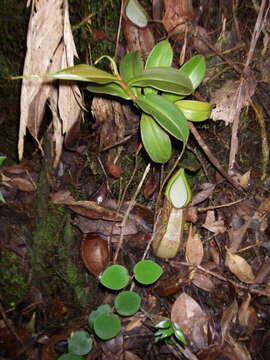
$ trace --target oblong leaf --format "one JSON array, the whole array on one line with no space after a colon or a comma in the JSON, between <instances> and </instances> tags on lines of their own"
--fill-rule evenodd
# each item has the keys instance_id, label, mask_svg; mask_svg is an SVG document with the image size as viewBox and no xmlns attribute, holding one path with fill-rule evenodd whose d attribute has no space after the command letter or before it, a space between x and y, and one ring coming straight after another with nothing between
<instances>
[{"instance_id":1,"label":"oblong leaf","mask_svg":"<svg viewBox=\"0 0 270 360\"><path fill-rule=\"evenodd\" d=\"M54 73L49 73L43 76L45 77L52 78L63 80L79 81L94 82L100 84L104 84L112 82L119 82L116 76L112 74L89 65L85 64L80 64L71 67L60 70Z\"/></svg>"},{"instance_id":2,"label":"oblong leaf","mask_svg":"<svg viewBox=\"0 0 270 360\"><path fill-rule=\"evenodd\" d=\"M98 84L91 84L86 87L87 90L94 93L105 94L115 96L128 100L130 100L130 97L121 86L116 83L109 83L104 85Z\"/></svg>"},{"instance_id":3,"label":"oblong leaf","mask_svg":"<svg viewBox=\"0 0 270 360\"><path fill-rule=\"evenodd\" d=\"M136 104L145 112L153 116L156 121L169 133L173 136L182 141L187 142L189 134L189 130L186 118L178 107L174 104L169 101L165 98L159 95L155 94L150 94L138 97L136 100Z\"/></svg>"},{"instance_id":4,"label":"oblong leaf","mask_svg":"<svg viewBox=\"0 0 270 360\"><path fill-rule=\"evenodd\" d=\"M168 40L163 40L156 44L151 51L147 58L145 66L145 69L156 67L170 67L172 63L173 55L173 51L171 46ZM152 88L144 88L144 94L157 93L157 91Z\"/></svg>"},{"instance_id":5,"label":"oblong leaf","mask_svg":"<svg viewBox=\"0 0 270 360\"><path fill-rule=\"evenodd\" d=\"M210 114L211 114L212 106L210 103L206 102L197 101L189 100L183 100L179 101L174 102L178 108L179 107L184 114L186 118L190 121L196 122L203 121L209 118Z\"/></svg>"},{"instance_id":6,"label":"oblong leaf","mask_svg":"<svg viewBox=\"0 0 270 360\"><path fill-rule=\"evenodd\" d=\"M204 56L200 55L195 55L197 56L194 56L182 66L179 70L181 72L188 76L191 81L194 90L197 88L202 81L205 75L206 69L206 65Z\"/></svg>"},{"instance_id":7,"label":"oblong leaf","mask_svg":"<svg viewBox=\"0 0 270 360\"><path fill-rule=\"evenodd\" d=\"M139 75L129 80L128 85L131 86L152 87L159 90L176 94L183 95L188 95L192 93L193 89L192 84L188 76L174 68L168 67L153 67L155 68L146 69Z\"/></svg>"},{"instance_id":8,"label":"oblong leaf","mask_svg":"<svg viewBox=\"0 0 270 360\"><path fill-rule=\"evenodd\" d=\"M143 71L143 67L144 65L140 54L136 51L137 52L131 52L122 57L120 64L120 74L123 80L126 82L138 75ZM130 90L132 90L136 96L138 96L142 93L140 88L134 88Z\"/></svg>"},{"instance_id":9,"label":"oblong leaf","mask_svg":"<svg viewBox=\"0 0 270 360\"><path fill-rule=\"evenodd\" d=\"M133 23L139 27L143 27L147 26L148 20L146 11L144 9L137 0L129 0L126 7L125 12L126 10L126 15L130 21L134 22Z\"/></svg>"},{"instance_id":10,"label":"oblong leaf","mask_svg":"<svg viewBox=\"0 0 270 360\"><path fill-rule=\"evenodd\" d=\"M173 55L173 51L171 46L168 40L163 40L156 44L153 48L148 56L146 61L145 68L147 69L155 67L170 67L172 63Z\"/></svg>"},{"instance_id":11,"label":"oblong leaf","mask_svg":"<svg viewBox=\"0 0 270 360\"><path fill-rule=\"evenodd\" d=\"M144 147L152 161L159 163L164 163L168 161L171 156L172 151L172 147L169 135L160 127L152 117L144 113L143 113L141 118L140 125L141 136Z\"/></svg>"}]
</instances>

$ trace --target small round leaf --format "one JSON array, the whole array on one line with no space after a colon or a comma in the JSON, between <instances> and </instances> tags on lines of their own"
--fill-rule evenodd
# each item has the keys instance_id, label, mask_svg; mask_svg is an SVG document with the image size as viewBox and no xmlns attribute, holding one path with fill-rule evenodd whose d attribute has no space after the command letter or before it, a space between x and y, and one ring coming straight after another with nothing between
<instances>
[{"instance_id":1,"label":"small round leaf","mask_svg":"<svg viewBox=\"0 0 270 360\"><path fill-rule=\"evenodd\" d=\"M100 281L102 285L112 290L119 290L123 288L128 284L129 280L129 275L127 270L124 266L120 265L111 265L101 274Z\"/></svg>"},{"instance_id":2,"label":"small round leaf","mask_svg":"<svg viewBox=\"0 0 270 360\"><path fill-rule=\"evenodd\" d=\"M120 319L117 315L110 313L100 313L96 318L94 324L94 330L96 334L99 338L103 340L107 340L117 336L119 334L121 327Z\"/></svg>"},{"instance_id":3,"label":"small round leaf","mask_svg":"<svg viewBox=\"0 0 270 360\"><path fill-rule=\"evenodd\" d=\"M111 307L107 304L103 304L98 307L97 310L91 312L89 316L88 317L88 325L92 330L94 323L94 322L97 316L101 313L107 313L111 312Z\"/></svg>"},{"instance_id":4,"label":"small round leaf","mask_svg":"<svg viewBox=\"0 0 270 360\"><path fill-rule=\"evenodd\" d=\"M135 276L135 279L140 283L146 285L152 284L153 283L159 279L163 272L163 270L158 264L153 261L149 260L145 260L138 262L134 267L133 271Z\"/></svg>"},{"instance_id":5,"label":"small round leaf","mask_svg":"<svg viewBox=\"0 0 270 360\"><path fill-rule=\"evenodd\" d=\"M92 339L89 334L85 331L81 330L82 331L77 331L73 333L68 341L68 349L69 353L76 355L83 355L88 354L92 347Z\"/></svg>"},{"instance_id":6,"label":"small round leaf","mask_svg":"<svg viewBox=\"0 0 270 360\"><path fill-rule=\"evenodd\" d=\"M141 302L141 298L140 297L137 293L130 291L124 291L117 295L117 296L114 303L116 310L120 315L125 316L129 316L134 314L139 310Z\"/></svg>"}]
</instances>

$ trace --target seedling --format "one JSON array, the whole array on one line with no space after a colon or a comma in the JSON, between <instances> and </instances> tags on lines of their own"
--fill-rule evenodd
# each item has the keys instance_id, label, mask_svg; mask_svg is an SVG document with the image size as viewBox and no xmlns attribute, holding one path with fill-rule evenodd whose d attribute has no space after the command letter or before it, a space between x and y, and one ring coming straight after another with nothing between
<instances>
[{"instance_id":1,"label":"seedling","mask_svg":"<svg viewBox=\"0 0 270 360\"><path fill-rule=\"evenodd\" d=\"M132 316L140 309L141 303L141 297L136 292L130 291L122 291L115 297L113 310L107 303L100 306L88 316L88 325L89 327L99 339L106 341L117 336L121 330L121 321L118 315L125 316ZM57 360L80 360L84 358L80 357L90 352L92 347L92 338L87 331L78 331L73 333L68 342L68 353L61 355ZM101 274L99 280L102 285L111 290L120 290L128 285L130 278L128 271L123 265L111 265ZM162 268L156 263L150 260L142 260L135 265L133 269L134 277L137 282L143 285L150 285L157 281L163 272Z\"/></svg>"},{"instance_id":2,"label":"seedling","mask_svg":"<svg viewBox=\"0 0 270 360\"><path fill-rule=\"evenodd\" d=\"M162 321L154 327L158 329L155 333L155 342L159 342L164 340L167 343L172 343L172 338L174 337L177 341L181 343L186 344L186 340L182 331L178 324L169 320L166 320Z\"/></svg>"}]
</instances>

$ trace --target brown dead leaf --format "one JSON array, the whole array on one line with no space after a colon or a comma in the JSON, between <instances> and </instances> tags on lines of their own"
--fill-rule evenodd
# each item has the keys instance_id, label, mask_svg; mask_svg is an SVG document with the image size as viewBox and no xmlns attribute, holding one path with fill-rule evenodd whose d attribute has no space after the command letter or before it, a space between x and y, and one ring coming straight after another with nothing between
<instances>
[{"instance_id":1,"label":"brown dead leaf","mask_svg":"<svg viewBox=\"0 0 270 360\"><path fill-rule=\"evenodd\" d=\"M251 173L251 169L249 170L240 177L239 182L242 188L246 190L249 188L250 177Z\"/></svg>"},{"instance_id":2,"label":"brown dead leaf","mask_svg":"<svg viewBox=\"0 0 270 360\"><path fill-rule=\"evenodd\" d=\"M194 265L200 265L202 261L204 255L204 251L202 242L199 234L198 233L192 234L192 226L190 226L189 234L186 245L186 259L189 264Z\"/></svg>"},{"instance_id":3,"label":"brown dead leaf","mask_svg":"<svg viewBox=\"0 0 270 360\"><path fill-rule=\"evenodd\" d=\"M227 253L227 265L232 273L241 281L250 284L255 283L255 277L252 270L251 266L249 265L245 259L238 255L234 254L227 248L226 247Z\"/></svg>"},{"instance_id":4,"label":"brown dead leaf","mask_svg":"<svg viewBox=\"0 0 270 360\"><path fill-rule=\"evenodd\" d=\"M150 198L152 195L156 190L158 186L158 182L154 175L151 175L147 180L145 183L143 190L143 193L145 198Z\"/></svg>"},{"instance_id":5,"label":"brown dead leaf","mask_svg":"<svg viewBox=\"0 0 270 360\"><path fill-rule=\"evenodd\" d=\"M192 283L199 288L205 290L203 291L212 292L215 286L215 285L211 279L206 275L200 272L196 271L193 275L192 279Z\"/></svg>"},{"instance_id":6,"label":"brown dead leaf","mask_svg":"<svg viewBox=\"0 0 270 360\"><path fill-rule=\"evenodd\" d=\"M193 195L192 201L190 205L190 206L194 206L204 201L209 198L210 195L212 194L214 190L216 185L214 185L216 184L206 183L201 185L202 190L198 192L194 197Z\"/></svg>"},{"instance_id":7,"label":"brown dead leaf","mask_svg":"<svg viewBox=\"0 0 270 360\"><path fill-rule=\"evenodd\" d=\"M205 222L202 226L208 230L214 233L224 233L226 230L226 228L223 220L216 220L215 218L215 214L214 210L208 210L207 213L206 217Z\"/></svg>"},{"instance_id":8,"label":"brown dead leaf","mask_svg":"<svg viewBox=\"0 0 270 360\"><path fill-rule=\"evenodd\" d=\"M238 311L238 305L236 300L234 300L230 306L224 310L221 321L221 331L222 343L224 343L229 333L231 327L236 320Z\"/></svg>"},{"instance_id":9,"label":"brown dead leaf","mask_svg":"<svg viewBox=\"0 0 270 360\"><path fill-rule=\"evenodd\" d=\"M239 309L239 313L238 315L239 321L241 326L246 327L250 336L253 332L257 322L257 314L255 309L250 305L251 297L251 296L248 292L247 296L242 303Z\"/></svg>"},{"instance_id":10,"label":"brown dead leaf","mask_svg":"<svg viewBox=\"0 0 270 360\"><path fill-rule=\"evenodd\" d=\"M172 306L171 315L171 320L177 323L183 331L184 335L189 339L191 343L199 349L206 347L208 343L208 323L207 316L196 301L192 297L185 293L182 293L176 300Z\"/></svg>"}]
</instances>

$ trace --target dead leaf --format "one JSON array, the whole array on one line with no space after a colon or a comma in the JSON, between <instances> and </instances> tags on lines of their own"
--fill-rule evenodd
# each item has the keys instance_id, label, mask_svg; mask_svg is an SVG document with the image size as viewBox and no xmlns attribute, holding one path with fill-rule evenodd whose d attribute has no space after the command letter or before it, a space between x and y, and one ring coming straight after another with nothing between
<instances>
[{"instance_id":1,"label":"dead leaf","mask_svg":"<svg viewBox=\"0 0 270 360\"><path fill-rule=\"evenodd\" d=\"M106 169L108 173L112 178L117 179L121 176L121 168L118 166L112 163L107 163L106 165Z\"/></svg>"},{"instance_id":2,"label":"dead leaf","mask_svg":"<svg viewBox=\"0 0 270 360\"><path fill-rule=\"evenodd\" d=\"M212 292L215 286L215 285L211 279L206 275L200 272L196 271L193 275L192 279L192 283L199 288L203 290L208 292Z\"/></svg>"},{"instance_id":3,"label":"dead leaf","mask_svg":"<svg viewBox=\"0 0 270 360\"><path fill-rule=\"evenodd\" d=\"M209 198L209 197L213 192L215 188L216 184L206 183L201 186L202 190L199 192L194 196L193 195L192 201L190 205L190 206L194 206L204 201Z\"/></svg>"},{"instance_id":4,"label":"dead leaf","mask_svg":"<svg viewBox=\"0 0 270 360\"><path fill-rule=\"evenodd\" d=\"M227 265L232 273L241 281L247 283L251 284L255 283L255 277L254 275L251 267L244 258L236 254L231 253L231 251L227 248L226 247L227 253Z\"/></svg>"},{"instance_id":5,"label":"dead leaf","mask_svg":"<svg viewBox=\"0 0 270 360\"><path fill-rule=\"evenodd\" d=\"M208 343L208 321L207 316L196 301L192 297L185 293L183 293L179 296L178 296L172 307L171 314L171 320L177 323L183 331L184 335L188 338L191 343L199 349L206 347Z\"/></svg>"},{"instance_id":6,"label":"dead leaf","mask_svg":"<svg viewBox=\"0 0 270 360\"><path fill-rule=\"evenodd\" d=\"M239 309L239 313L238 316L241 327L242 326L248 329L248 333L250 336L254 330L255 327L257 322L257 314L255 309L250 305L251 297L251 296L248 292L246 299L244 299Z\"/></svg>"},{"instance_id":7,"label":"dead leaf","mask_svg":"<svg viewBox=\"0 0 270 360\"><path fill-rule=\"evenodd\" d=\"M199 234L198 233L192 234L192 226L190 226L189 234L186 245L186 259L189 264L194 265L200 265L202 261L204 255L204 251L202 242Z\"/></svg>"},{"instance_id":8,"label":"dead leaf","mask_svg":"<svg viewBox=\"0 0 270 360\"><path fill-rule=\"evenodd\" d=\"M208 210L207 213L206 217L205 222L202 226L208 230L214 233L224 233L226 230L226 228L223 220L216 220L215 218L215 214L214 210Z\"/></svg>"},{"instance_id":9,"label":"dead leaf","mask_svg":"<svg viewBox=\"0 0 270 360\"><path fill-rule=\"evenodd\" d=\"M226 340L227 336L229 333L230 329L235 321L236 321L238 309L238 305L236 300L234 300L230 306L224 310L221 320L221 332L222 342L223 344Z\"/></svg>"},{"instance_id":10,"label":"dead leaf","mask_svg":"<svg viewBox=\"0 0 270 360\"><path fill-rule=\"evenodd\" d=\"M250 179L251 169L249 170L240 177L239 182L242 188L246 190L249 188Z\"/></svg>"},{"instance_id":11,"label":"dead leaf","mask_svg":"<svg viewBox=\"0 0 270 360\"><path fill-rule=\"evenodd\" d=\"M146 181L143 189L144 197L148 199L149 198L151 197L156 190L158 186L158 182L154 175L151 175Z\"/></svg>"}]
</instances>

